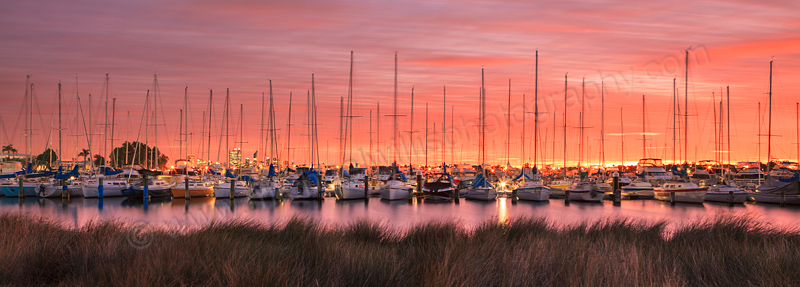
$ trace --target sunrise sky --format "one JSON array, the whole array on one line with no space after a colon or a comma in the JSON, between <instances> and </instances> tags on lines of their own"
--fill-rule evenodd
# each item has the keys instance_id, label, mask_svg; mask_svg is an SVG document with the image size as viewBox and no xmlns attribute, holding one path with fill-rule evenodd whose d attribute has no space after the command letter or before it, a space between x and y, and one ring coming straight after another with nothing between
<instances>
[{"instance_id":1,"label":"sunrise sky","mask_svg":"<svg viewBox=\"0 0 800 287\"><path fill-rule=\"evenodd\" d=\"M684 52L689 48L689 161L713 159L718 151L727 155L727 145L720 151L714 146L714 110L722 89L730 85L731 161L758 160L758 102L763 112L762 134L766 134L770 60L774 60L773 83L773 158L797 160L796 104L800 99L800 2L796 1L476 1L154 1L77 1L7 1L0 8L0 89L3 145L10 144L25 153L23 103L26 75L31 75L35 95L33 153L41 153L48 144L57 148L57 84L63 83L63 158L75 158L76 134L86 134L75 127L77 92L88 118L88 95L92 94L93 153L102 153L104 74L110 77L110 97L117 99L115 141L145 139L139 131L147 90L153 88L153 75L157 74L161 94L158 145L172 159L181 158L178 149L178 116L183 105L184 89L188 85L191 153L200 154L203 111L207 110L210 89L214 92L211 160L217 160L225 88L230 88L232 135L238 135L239 104L244 104L244 140L230 138L231 146L242 141L248 158L259 148L262 93L267 93L272 79L281 147L285 158L289 95L293 93L291 161L307 161L306 93L311 89L311 74L315 77L322 162L338 164L339 99L347 96L350 50L354 51L354 115L354 160L364 164L369 148L370 110L373 132L377 132L377 103L381 106L380 139L373 133L373 142L381 144L373 163L391 162L392 110L394 55L398 54L398 107L401 142L399 162L407 163L412 87L414 92L414 163L424 163L425 107L429 105L428 163L441 162L442 92L447 89L447 126L446 161L476 163L479 141L477 124L481 70L485 69L487 104L487 164L506 163L508 84L511 80L511 164L521 164L522 94L526 94L528 113L533 111L535 50L539 51L540 150L548 161L561 165L563 143L564 75L568 74L567 156L570 163L577 163L581 82L585 77L585 150L582 162L599 162L601 122L600 82L605 80L605 162L635 161L642 157L642 95L646 95L647 156L672 161L672 80L676 78L683 114ZM526 158L532 159L533 114L526 114ZM88 148L86 137L78 137L78 148ZM767 157L766 137L762 137L762 159Z\"/></svg>"}]
</instances>

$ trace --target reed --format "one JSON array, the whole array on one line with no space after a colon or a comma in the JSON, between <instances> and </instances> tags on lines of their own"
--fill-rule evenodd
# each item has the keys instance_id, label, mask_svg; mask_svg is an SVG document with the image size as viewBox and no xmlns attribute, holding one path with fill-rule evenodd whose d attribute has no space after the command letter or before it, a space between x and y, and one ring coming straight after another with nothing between
<instances>
[{"instance_id":1,"label":"reed","mask_svg":"<svg viewBox=\"0 0 800 287\"><path fill-rule=\"evenodd\" d=\"M540 218L523 218L503 223L487 222L469 231L454 222L432 222L401 230L370 221L357 221L346 226L328 227L308 219L295 218L283 223L268 226L246 221L215 223L194 230L174 231L120 222L98 222L76 229L52 221L28 216L7 214L0 217L0 285L135 286L169 285L174 286L528 286L737 286L745 285L774 286L797 285L800 279L800 232L776 230L742 217L717 218L670 230L664 222L652 224L625 220L607 220L573 226L555 226Z\"/></svg>"}]
</instances>

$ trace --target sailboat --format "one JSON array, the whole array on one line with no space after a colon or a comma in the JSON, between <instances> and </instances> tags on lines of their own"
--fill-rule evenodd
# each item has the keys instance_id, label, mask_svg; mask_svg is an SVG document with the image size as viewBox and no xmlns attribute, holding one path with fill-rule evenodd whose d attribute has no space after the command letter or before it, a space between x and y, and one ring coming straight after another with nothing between
<instances>
[{"instance_id":1,"label":"sailboat","mask_svg":"<svg viewBox=\"0 0 800 287\"><path fill-rule=\"evenodd\" d=\"M748 193L737 186L730 184L730 180L725 173L728 169L723 169L723 174L721 182L710 187L707 191L705 201L735 203L744 203L749 198ZM727 96L728 110L727 114L728 122L728 150L730 153L730 94L729 87L727 87ZM729 159L727 164L730 165L730 156L728 152ZM722 122L720 118L720 125ZM722 109L720 109L720 110L722 114Z\"/></svg>"},{"instance_id":2,"label":"sailboat","mask_svg":"<svg viewBox=\"0 0 800 287\"><path fill-rule=\"evenodd\" d=\"M365 199L367 195L365 188L365 184L363 180L359 180L351 176L349 172L353 170L352 159L352 125L354 116L352 115L353 93L353 51L351 51L350 71L348 88L347 115L340 115L340 119L345 120L344 124L340 126L340 138L342 139L340 148L341 160L341 165L339 171L339 184L335 187L334 192L336 198L340 200L359 199ZM344 173L344 164L346 155L345 151L349 141L350 147L349 151L350 159L350 167L347 174Z\"/></svg>"},{"instance_id":3,"label":"sailboat","mask_svg":"<svg viewBox=\"0 0 800 287\"><path fill-rule=\"evenodd\" d=\"M397 113L397 53L395 53L394 86L394 112L392 116L394 120L394 160L391 167L391 176L387 179L386 184L380 187L380 193L381 199L390 200L396 200L407 199L412 196L413 187L407 185L403 179L406 179L397 167L397 147L398 149L397 140L398 136L397 127L397 117L399 116Z\"/></svg>"},{"instance_id":4,"label":"sailboat","mask_svg":"<svg viewBox=\"0 0 800 287\"><path fill-rule=\"evenodd\" d=\"M123 172L112 170L103 163L103 167L101 169L103 173L87 180L81 185L81 192L85 198L104 197L113 197L124 196L124 191L130 188L128 182L122 179L116 177ZM106 99L109 93L109 78L107 73L105 86L106 88ZM107 128L108 124L107 98L106 100L106 116L105 125ZM100 190L101 181L102 183L102 194ZM107 154L105 148L104 149L104 154ZM105 136L108 133L104 133Z\"/></svg>"},{"instance_id":5,"label":"sailboat","mask_svg":"<svg viewBox=\"0 0 800 287\"><path fill-rule=\"evenodd\" d=\"M62 176L48 183L45 183L40 186L37 192L39 197L51 198L60 197L65 192L69 192L62 184L64 180L68 178ZM58 130L59 152L59 159L61 159L62 147L61 142L61 84L59 81L58 88L58 114L59 126ZM59 174L56 176L61 175L61 164L59 162Z\"/></svg>"},{"instance_id":6,"label":"sailboat","mask_svg":"<svg viewBox=\"0 0 800 287\"><path fill-rule=\"evenodd\" d=\"M767 169L767 175L763 183L757 187L755 191L749 193L753 200L759 203L794 204L800 204L800 181L798 181L797 176L787 179L775 178ZM772 69L773 61L770 61L769 107L768 148L768 157L767 166L771 168L771 127L772 85Z\"/></svg>"},{"instance_id":7,"label":"sailboat","mask_svg":"<svg viewBox=\"0 0 800 287\"><path fill-rule=\"evenodd\" d=\"M312 86L311 93L307 92L308 106L308 116L307 121L309 130L308 134L309 146L309 159L311 163L311 168L297 167L298 178L292 181L291 184L284 193L289 195L294 199L319 199L321 194L320 191L321 179L320 175L314 168L315 159L319 158L317 153L318 149L317 126L315 92L314 74L312 74ZM320 166L318 161L316 166Z\"/></svg>"},{"instance_id":8,"label":"sailboat","mask_svg":"<svg viewBox=\"0 0 800 287\"><path fill-rule=\"evenodd\" d=\"M245 197L249 196L252 192L253 188L241 175L235 175L230 172L230 170L226 170L225 176L230 179L228 181L221 183L214 188L214 196L218 198ZM244 125L242 111L243 113L243 105L240 105L240 127ZM226 108L228 111L225 115L229 116L229 92L226 96ZM233 190L233 195L231 195L231 190ZM241 152L241 147L238 151ZM228 130L226 127L226 134Z\"/></svg>"},{"instance_id":9,"label":"sailboat","mask_svg":"<svg viewBox=\"0 0 800 287\"><path fill-rule=\"evenodd\" d=\"M566 163L567 147L567 96L568 91L567 87L568 81L568 76L569 75L565 74L564 91L564 102L563 125L563 173L560 179L552 180L548 185L551 191L551 197L556 198L563 198L565 195L564 191L572 185L572 181L568 178L567 173L568 168ZM554 136L553 146L555 151L555 138ZM554 135L555 133L555 127L554 128ZM555 125L555 119L553 124Z\"/></svg>"},{"instance_id":10,"label":"sailboat","mask_svg":"<svg viewBox=\"0 0 800 287\"><path fill-rule=\"evenodd\" d=\"M532 178L529 179L525 173L525 166L523 166L519 177L522 181L519 186L515 189L514 193L518 199L522 200L537 201L548 201L550 196L550 188L544 185L542 179L541 174L539 174L537 166L538 160L538 102L538 49L536 52L535 77L535 106L534 115L535 119L534 132L534 166L531 170ZM523 162L524 160L525 140L524 136L525 126L526 104L523 94L523 110L522 119L523 131L522 146Z\"/></svg>"},{"instance_id":11,"label":"sailboat","mask_svg":"<svg viewBox=\"0 0 800 287\"><path fill-rule=\"evenodd\" d=\"M696 184L689 181L681 179L682 180L671 180L664 183L661 186L654 188L654 196L657 200L673 202L694 203L702 203L705 199L708 187L700 187ZM688 50L686 51L685 84L685 113L688 117ZM673 165L672 171L673 175L678 175L681 177L686 177L685 170L680 172L677 171L677 166ZM688 121L684 120L684 131L687 136L688 134ZM685 145L687 145L688 137L684 136Z\"/></svg>"},{"instance_id":12,"label":"sailboat","mask_svg":"<svg viewBox=\"0 0 800 287\"><path fill-rule=\"evenodd\" d=\"M275 170L275 156L277 153L277 141L275 123L276 114L275 116L271 79L269 83L270 92L269 113L268 112L269 124L267 130L269 134L269 163L268 173L265 180L263 179L259 181L257 186L253 190L249 197L252 199L259 199L274 198L279 195L282 186L280 182L277 178L277 174Z\"/></svg>"},{"instance_id":13,"label":"sailboat","mask_svg":"<svg viewBox=\"0 0 800 287\"><path fill-rule=\"evenodd\" d=\"M495 200L497 196L497 190L489 182L485 162L485 147L486 149L485 132L486 121L485 112L486 114L485 97L486 99L484 84L484 71L482 68L482 78L480 100L480 106L481 148L480 152L481 166L480 164L481 173L475 178L470 186L466 191L466 198L476 200L484 200L486 201Z\"/></svg>"},{"instance_id":14,"label":"sailboat","mask_svg":"<svg viewBox=\"0 0 800 287\"><path fill-rule=\"evenodd\" d=\"M599 179L597 178L588 176L584 177L584 173L581 168L579 159L577 171L579 174L580 180L572 184L567 190L569 193L569 200L574 201L592 202L597 203L601 202L604 196L604 192L598 184ZM584 126L583 119L584 112L582 107L580 125L579 129L583 132ZM582 139L581 142L579 149L582 149ZM582 98L581 102L584 102L583 95L582 91ZM581 131L581 140L583 137Z\"/></svg>"}]
</instances>

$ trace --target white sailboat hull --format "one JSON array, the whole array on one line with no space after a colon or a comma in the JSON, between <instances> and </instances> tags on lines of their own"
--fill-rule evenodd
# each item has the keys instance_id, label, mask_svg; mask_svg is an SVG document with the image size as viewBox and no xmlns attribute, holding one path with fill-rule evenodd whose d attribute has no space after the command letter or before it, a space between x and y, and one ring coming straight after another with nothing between
<instances>
[{"instance_id":1,"label":"white sailboat hull","mask_svg":"<svg viewBox=\"0 0 800 287\"><path fill-rule=\"evenodd\" d=\"M654 190L654 198L661 201L665 201L669 202L672 201L671 196L671 192L674 191L675 195L675 202L686 203L703 203L706 197L707 189L699 188L694 189L676 190L668 190L659 188Z\"/></svg>"},{"instance_id":2,"label":"white sailboat hull","mask_svg":"<svg viewBox=\"0 0 800 287\"><path fill-rule=\"evenodd\" d=\"M403 185L385 185L381 187L380 192L381 199L390 200L395 200L410 199L412 192L412 187Z\"/></svg>"},{"instance_id":3,"label":"white sailboat hull","mask_svg":"<svg viewBox=\"0 0 800 287\"><path fill-rule=\"evenodd\" d=\"M494 188L488 187L479 187L477 188L473 188L467 189L465 197L468 199L488 201L495 200L497 196L497 192Z\"/></svg>"},{"instance_id":4,"label":"white sailboat hull","mask_svg":"<svg viewBox=\"0 0 800 287\"><path fill-rule=\"evenodd\" d=\"M290 196L294 199L317 199L318 197L318 192L317 188L313 186L309 188L306 188L302 190L298 189L298 187L294 186L290 187L289 188L289 196Z\"/></svg>"},{"instance_id":5,"label":"white sailboat hull","mask_svg":"<svg viewBox=\"0 0 800 287\"><path fill-rule=\"evenodd\" d=\"M214 190L214 196L218 198L229 198L230 196L230 188L228 187L215 187ZM232 197L247 197L252 191L252 187L235 187L234 190L234 196Z\"/></svg>"},{"instance_id":6,"label":"white sailboat hull","mask_svg":"<svg viewBox=\"0 0 800 287\"><path fill-rule=\"evenodd\" d=\"M126 186L114 187L104 186L103 197L113 197L124 196L123 191L128 189L130 187ZM95 198L99 196L98 185L94 185L84 184L81 188L82 193L84 197L89 198Z\"/></svg>"},{"instance_id":7,"label":"white sailboat hull","mask_svg":"<svg viewBox=\"0 0 800 287\"><path fill-rule=\"evenodd\" d=\"M548 201L550 196L550 189L546 187L542 186L537 186L535 187L520 187L516 189L516 195L519 200L538 201Z\"/></svg>"},{"instance_id":8,"label":"white sailboat hull","mask_svg":"<svg viewBox=\"0 0 800 287\"><path fill-rule=\"evenodd\" d=\"M42 185L37 192L39 197L49 198L60 197L64 192L64 190L62 186L47 185Z\"/></svg>"},{"instance_id":9,"label":"white sailboat hull","mask_svg":"<svg viewBox=\"0 0 800 287\"><path fill-rule=\"evenodd\" d=\"M351 186L337 186L334 192L336 197L340 200L361 199L365 199L365 192L363 187Z\"/></svg>"},{"instance_id":10,"label":"white sailboat hull","mask_svg":"<svg viewBox=\"0 0 800 287\"><path fill-rule=\"evenodd\" d=\"M270 186L262 186L257 189L254 189L251 195L250 196L251 199L260 199L275 198L278 193L279 193L280 187Z\"/></svg>"}]
</instances>

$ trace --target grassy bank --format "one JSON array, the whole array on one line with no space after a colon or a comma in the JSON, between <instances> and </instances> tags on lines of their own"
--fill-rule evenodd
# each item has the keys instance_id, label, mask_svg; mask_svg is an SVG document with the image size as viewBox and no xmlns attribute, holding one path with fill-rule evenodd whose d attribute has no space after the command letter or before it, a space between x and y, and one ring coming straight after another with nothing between
<instances>
[{"instance_id":1,"label":"grassy bank","mask_svg":"<svg viewBox=\"0 0 800 287\"><path fill-rule=\"evenodd\" d=\"M504 224L488 223L472 231L465 230L454 223L434 223L417 226L401 234L378 224L363 221L342 228L325 228L313 222L297 219L279 226L263 226L245 222L217 224L188 232L177 233L160 230L143 230L141 226L115 223L98 223L78 230L65 228L48 221L15 215L1 215L0 225L0 285L139 286L169 285L294 286L516 286L534 285L555 286L581 285L600 286L784 286L800 284L800 237L797 233L770 230L750 221L738 219L722 219L677 230L665 239L665 224L640 224L622 221L601 222L597 224L559 228L551 226L541 219L523 219Z\"/></svg>"}]
</instances>

